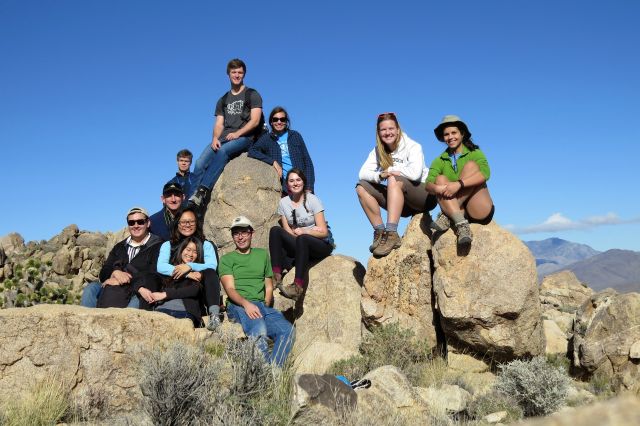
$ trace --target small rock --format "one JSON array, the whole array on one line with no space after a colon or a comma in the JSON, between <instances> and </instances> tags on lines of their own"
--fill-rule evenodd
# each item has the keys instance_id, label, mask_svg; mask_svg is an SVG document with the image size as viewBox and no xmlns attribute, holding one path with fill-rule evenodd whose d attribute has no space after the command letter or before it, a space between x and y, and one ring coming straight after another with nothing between
<instances>
[{"instance_id":1,"label":"small rock","mask_svg":"<svg viewBox=\"0 0 640 426\"><path fill-rule=\"evenodd\" d=\"M507 411L498 411L500 412L495 412L487 415L482 418L487 422L492 424L500 422L504 420L508 415Z\"/></svg>"},{"instance_id":2,"label":"small rock","mask_svg":"<svg viewBox=\"0 0 640 426\"><path fill-rule=\"evenodd\" d=\"M640 359L640 340L635 342L631 345L629 352L629 357L632 359Z\"/></svg>"},{"instance_id":3,"label":"small rock","mask_svg":"<svg viewBox=\"0 0 640 426\"><path fill-rule=\"evenodd\" d=\"M445 413L450 414L460 413L466 409L468 403L471 398L471 394L457 385L450 385L446 384L438 388L431 387L427 388L415 388L418 393L433 413L441 414Z\"/></svg>"}]
</instances>

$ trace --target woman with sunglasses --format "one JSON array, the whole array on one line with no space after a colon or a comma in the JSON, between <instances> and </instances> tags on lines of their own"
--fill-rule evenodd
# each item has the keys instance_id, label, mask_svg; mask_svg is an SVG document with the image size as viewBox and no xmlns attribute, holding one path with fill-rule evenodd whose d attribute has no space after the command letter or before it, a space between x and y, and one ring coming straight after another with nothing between
<instances>
[{"instance_id":1,"label":"woman with sunglasses","mask_svg":"<svg viewBox=\"0 0 640 426\"><path fill-rule=\"evenodd\" d=\"M289 128L290 124L288 112L282 107L277 105L271 112L269 116L269 121L272 131L264 134L249 148L248 156L259 160L273 166L281 180L283 196L287 194L286 174L293 168L301 169L307 178L305 191L314 192L314 167L303 138L298 132Z\"/></svg>"},{"instance_id":2,"label":"woman with sunglasses","mask_svg":"<svg viewBox=\"0 0 640 426\"><path fill-rule=\"evenodd\" d=\"M448 114L434 130L437 139L448 146L443 153L433 160L427 177L426 186L427 191L436 196L441 212L435 221L431 222L430 227L439 232L444 232L453 225L456 231L458 245L468 245L473 241L469 221L480 223L487 223L491 221L494 213L494 206L486 184L490 176L489 164L483 152L472 142L471 133L466 124L457 116Z\"/></svg>"},{"instance_id":3,"label":"woman with sunglasses","mask_svg":"<svg viewBox=\"0 0 640 426\"><path fill-rule=\"evenodd\" d=\"M395 113L388 112L378 115L376 130L376 145L361 168L359 174L359 181L355 187L361 205L374 230L373 242L368 249L377 257L387 256L393 249L400 247L401 241L397 229L400 217L406 217L434 209L437 200L424 189L423 184L428 174L421 145L408 137L401 129ZM380 207L387 209L387 221L385 226L381 214Z\"/></svg>"},{"instance_id":4,"label":"woman with sunglasses","mask_svg":"<svg viewBox=\"0 0 640 426\"><path fill-rule=\"evenodd\" d=\"M216 272L217 264L217 250L210 241L205 240L201 222L197 219L196 206L186 206L177 212L172 223L171 240L166 242L161 246L157 264L157 270L159 274L177 280L189 278L202 284L204 303L209 315L207 328L213 332L220 324L219 312L220 294L220 285L218 276ZM190 237L194 237L203 242L203 262L196 261L175 265L170 262L170 258L175 258L175 253L183 240Z\"/></svg>"},{"instance_id":5,"label":"woman with sunglasses","mask_svg":"<svg viewBox=\"0 0 640 426\"><path fill-rule=\"evenodd\" d=\"M305 174L300 169L294 168L286 174L287 190L288 195L281 198L277 212L281 215L280 222L281 226L275 226L271 228L269 236L269 249L275 284L283 296L295 300L303 294L310 260L320 261L330 255L334 247L333 239L324 215L324 208L318 197L304 190L307 186ZM286 257L294 258L295 276L293 283L285 287L281 284Z\"/></svg>"}]
</instances>

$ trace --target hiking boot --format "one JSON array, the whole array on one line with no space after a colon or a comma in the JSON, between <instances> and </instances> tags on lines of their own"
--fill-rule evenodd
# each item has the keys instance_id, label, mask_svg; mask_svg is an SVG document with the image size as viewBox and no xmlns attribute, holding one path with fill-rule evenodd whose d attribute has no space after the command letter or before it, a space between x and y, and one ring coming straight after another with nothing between
<instances>
[{"instance_id":1,"label":"hiking boot","mask_svg":"<svg viewBox=\"0 0 640 426\"><path fill-rule=\"evenodd\" d=\"M385 231L382 229L376 229L375 228L374 233L373 241L369 248L369 251L372 252L377 248L380 242L382 235Z\"/></svg>"},{"instance_id":2,"label":"hiking boot","mask_svg":"<svg viewBox=\"0 0 640 426\"><path fill-rule=\"evenodd\" d=\"M385 231L382 236L379 244L373 252L373 255L377 257L382 257L386 256L394 249L400 247L402 242L401 238L396 231Z\"/></svg>"},{"instance_id":3,"label":"hiking boot","mask_svg":"<svg viewBox=\"0 0 640 426\"><path fill-rule=\"evenodd\" d=\"M202 206L206 198L208 193L208 189L205 187L201 186L189 199L189 204L192 204L198 207Z\"/></svg>"},{"instance_id":4,"label":"hiking boot","mask_svg":"<svg viewBox=\"0 0 640 426\"><path fill-rule=\"evenodd\" d=\"M469 222L466 220L465 220L457 224L456 223L457 244L458 246L471 244L472 240L472 234Z\"/></svg>"},{"instance_id":5,"label":"hiking boot","mask_svg":"<svg viewBox=\"0 0 640 426\"><path fill-rule=\"evenodd\" d=\"M433 229L439 232L444 232L450 228L451 224L450 219L443 213L441 211L435 221L432 221L429 226Z\"/></svg>"},{"instance_id":6,"label":"hiking boot","mask_svg":"<svg viewBox=\"0 0 640 426\"><path fill-rule=\"evenodd\" d=\"M209 320L206 327L209 331L214 331L221 325L221 321L219 315L215 314L213 314L209 316Z\"/></svg>"},{"instance_id":7,"label":"hiking boot","mask_svg":"<svg viewBox=\"0 0 640 426\"><path fill-rule=\"evenodd\" d=\"M286 286L280 285L279 289L281 294L283 297L297 301L299 297L303 294L304 290L303 287L296 285L292 283Z\"/></svg>"}]
</instances>

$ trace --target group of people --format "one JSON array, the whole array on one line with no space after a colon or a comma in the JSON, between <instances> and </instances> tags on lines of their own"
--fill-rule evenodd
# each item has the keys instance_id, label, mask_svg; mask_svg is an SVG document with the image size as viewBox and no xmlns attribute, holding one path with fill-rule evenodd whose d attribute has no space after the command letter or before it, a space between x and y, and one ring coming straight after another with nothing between
<instances>
[{"instance_id":1,"label":"group of people","mask_svg":"<svg viewBox=\"0 0 640 426\"><path fill-rule=\"evenodd\" d=\"M226 310L229 320L240 323L246 334L254 339L268 361L283 365L291 348L295 334L293 327L273 305L274 288L289 299L301 300L307 286L310 263L327 258L335 248L321 200L314 194L315 174L313 163L301 134L290 128L289 113L281 105L272 109L265 126L260 93L243 85L247 66L239 59L232 59L226 69L232 88L217 101L212 139L195 163L194 173L189 172L194 156L185 148L176 155L178 170L175 176L163 186L161 210L150 216L142 207L132 207L125 216L130 236L114 246L103 265L98 282L88 284L83 292L81 305L89 307L127 307L154 310L178 318L189 318L195 326L216 330L221 323L221 285L227 295ZM467 125L457 116L446 116L433 132L448 147L426 168L422 146L401 130L396 113L383 113L377 117L375 146L360 170L356 191L361 205L373 228L373 241L369 250L377 257L385 256L402 244L398 229L399 218L430 211L439 203L441 213L429 226L438 233L454 227L460 245L471 244L472 238L469 222L489 222L495 210L485 182L489 179L489 167L485 156L473 142ZM278 206L279 224L270 229L268 250L252 247L253 225L245 216L236 216L229 228L236 249L219 258L216 245L204 237L202 220L211 192L227 163L242 152L273 167L281 181L282 196ZM289 285L283 285L283 277L295 265L295 276ZM382 219L381 208L388 210L386 223ZM270 352L267 338L274 342Z\"/></svg>"}]
</instances>

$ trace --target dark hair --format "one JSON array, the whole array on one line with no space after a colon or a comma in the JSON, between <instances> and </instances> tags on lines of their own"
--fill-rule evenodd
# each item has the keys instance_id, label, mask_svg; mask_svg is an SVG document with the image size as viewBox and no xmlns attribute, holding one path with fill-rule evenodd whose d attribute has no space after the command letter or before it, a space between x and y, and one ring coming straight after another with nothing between
<instances>
[{"instance_id":1,"label":"dark hair","mask_svg":"<svg viewBox=\"0 0 640 426\"><path fill-rule=\"evenodd\" d=\"M273 127L271 126L272 120L275 114L282 112L285 114L287 129L290 127L290 121L288 112L286 111L284 107L280 106L275 106L272 110L269 115L269 124L273 131Z\"/></svg>"},{"instance_id":2,"label":"dark hair","mask_svg":"<svg viewBox=\"0 0 640 426\"><path fill-rule=\"evenodd\" d=\"M246 66L244 62L240 59L236 58L229 61L227 67L227 74L229 74L232 69L241 68L242 68L244 73L246 74Z\"/></svg>"},{"instance_id":3,"label":"dark hair","mask_svg":"<svg viewBox=\"0 0 640 426\"><path fill-rule=\"evenodd\" d=\"M202 240L194 236L190 236L185 238L177 244L173 251L172 249L170 263L173 265L178 265L182 263L182 253L189 243L193 242L196 246L197 256L194 262L199 263L204 263L204 252Z\"/></svg>"},{"instance_id":4,"label":"dark hair","mask_svg":"<svg viewBox=\"0 0 640 426\"><path fill-rule=\"evenodd\" d=\"M304 189L308 188L307 187L307 179L305 175L300 168L293 168L288 171L284 182L288 182L289 176L293 173L297 174L302 180L303 182L303 207L304 207L306 212L308 213L309 211L306 205L307 192Z\"/></svg>"},{"instance_id":5,"label":"dark hair","mask_svg":"<svg viewBox=\"0 0 640 426\"><path fill-rule=\"evenodd\" d=\"M188 149L182 149L177 153L176 160L178 160L182 157L188 157L192 161L193 155Z\"/></svg>"},{"instance_id":6,"label":"dark hair","mask_svg":"<svg viewBox=\"0 0 640 426\"><path fill-rule=\"evenodd\" d=\"M202 223L197 214L195 206L188 206L181 207L175 215L171 225L171 244L174 245L181 241L185 237L180 233L178 228L180 219L184 213L189 212L193 213L195 217L196 223L196 232L192 235L203 241L205 240L204 235Z\"/></svg>"},{"instance_id":7,"label":"dark hair","mask_svg":"<svg viewBox=\"0 0 640 426\"><path fill-rule=\"evenodd\" d=\"M472 139L472 135L468 128L465 124L458 124L458 122L454 122L449 125L444 126L442 134L447 127L455 127L459 130L463 137L462 144L467 147L469 151L473 151L480 148L479 146L473 143Z\"/></svg>"},{"instance_id":8,"label":"dark hair","mask_svg":"<svg viewBox=\"0 0 640 426\"><path fill-rule=\"evenodd\" d=\"M188 244L193 242L195 245L197 254L194 262L200 263L204 263L204 252L202 240L194 236L190 236L185 238L176 245L171 247L170 263L173 265L178 265L182 263L182 254L188 245ZM163 288L176 288L177 284L179 280L175 280L170 276L164 276L162 279ZM202 284L196 281L196 284L200 287Z\"/></svg>"}]
</instances>

